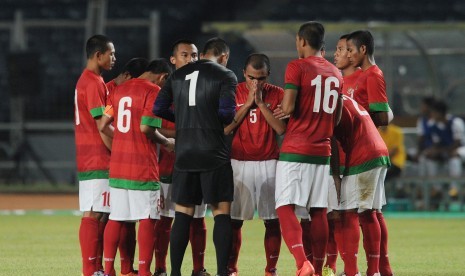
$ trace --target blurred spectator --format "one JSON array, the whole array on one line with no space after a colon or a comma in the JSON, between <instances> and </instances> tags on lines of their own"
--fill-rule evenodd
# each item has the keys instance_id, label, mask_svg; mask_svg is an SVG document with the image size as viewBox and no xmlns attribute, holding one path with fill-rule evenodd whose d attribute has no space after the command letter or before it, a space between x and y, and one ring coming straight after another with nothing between
<instances>
[{"instance_id":1,"label":"blurred spectator","mask_svg":"<svg viewBox=\"0 0 465 276\"><path fill-rule=\"evenodd\" d=\"M439 165L443 163L448 163L449 176L456 177L460 177L462 173L462 163L457 151L463 145L463 141L465 137L465 126L463 120L460 118L447 113L447 105L442 101L436 100L431 107L431 114L432 125L430 125L429 132L431 139L431 144L425 143L425 147L421 153L420 160L420 165L427 171L424 171L424 175L431 176L436 176L438 173Z\"/></svg>"},{"instance_id":2,"label":"blurred spectator","mask_svg":"<svg viewBox=\"0 0 465 276\"><path fill-rule=\"evenodd\" d=\"M406 154L404 142L404 136L401 128L391 123L387 126L383 126L378 128L379 132L387 147L389 152L389 156L391 161L391 167L387 170L386 181L399 177L401 173L404 168L406 160Z\"/></svg>"},{"instance_id":3,"label":"blurred spectator","mask_svg":"<svg viewBox=\"0 0 465 276\"><path fill-rule=\"evenodd\" d=\"M418 118L417 125L418 144L417 155L412 157L413 161L418 161L418 158L424 150L432 145L431 130L432 125L433 126L434 122L431 117L431 107L435 102L434 97L424 97L421 103L420 108L420 117Z\"/></svg>"}]
</instances>

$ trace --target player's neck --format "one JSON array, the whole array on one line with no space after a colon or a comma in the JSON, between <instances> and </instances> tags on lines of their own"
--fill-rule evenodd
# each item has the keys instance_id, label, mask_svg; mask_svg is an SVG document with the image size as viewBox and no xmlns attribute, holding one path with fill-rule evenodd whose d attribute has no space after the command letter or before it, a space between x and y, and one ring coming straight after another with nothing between
<instances>
[{"instance_id":1,"label":"player's neck","mask_svg":"<svg viewBox=\"0 0 465 276\"><path fill-rule=\"evenodd\" d=\"M350 66L342 70L341 71L342 75L345 76L349 76L359 69L358 67L357 67Z\"/></svg>"},{"instance_id":2,"label":"player's neck","mask_svg":"<svg viewBox=\"0 0 465 276\"><path fill-rule=\"evenodd\" d=\"M376 65L374 58L375 57L366 57L363 62L361 66L361 69L364 71L368 70L371 67L375 65Z\"/></svg>"},{"instance_id":3,"label":"player's neck","mask_svg":"<svg viewBox=\"0 0 465 276\"><path fill-rule=\"evenodd\" d=\"M312 56L317 57L322 57L321 52L320 50L316 50L310 47L306 47L304 51L303 56L305 58Z\"/></svg>"},{"instance_id":4,"label":"player's neck","mask_svg":"<svg viewBox=\"0 0 465 276\"><path fill-rule=\"evenodd\" d=\"M88 60L87 62L86 69L91 71L97 75L101 75L103 71L97 63L92 61L93 60Z\"/></svg>"}]
</instances>

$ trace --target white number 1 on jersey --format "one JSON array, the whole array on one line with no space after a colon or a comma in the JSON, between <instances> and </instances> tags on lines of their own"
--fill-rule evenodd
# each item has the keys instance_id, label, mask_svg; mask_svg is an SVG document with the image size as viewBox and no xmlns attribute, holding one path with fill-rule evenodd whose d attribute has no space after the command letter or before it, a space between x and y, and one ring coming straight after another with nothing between
<instances>
[{"instance_id":1,"label":"white number 1 on jersey","mask_svg":"<svg viewBox=\"0 0 465 276\"><path fill-rule=\"evenodd\" d=\"M189 106L196 106L196 88L199 71L195 71L190 74L186 75L185 80L190 80L189 89Z\"/></svg>"}]
</instances>

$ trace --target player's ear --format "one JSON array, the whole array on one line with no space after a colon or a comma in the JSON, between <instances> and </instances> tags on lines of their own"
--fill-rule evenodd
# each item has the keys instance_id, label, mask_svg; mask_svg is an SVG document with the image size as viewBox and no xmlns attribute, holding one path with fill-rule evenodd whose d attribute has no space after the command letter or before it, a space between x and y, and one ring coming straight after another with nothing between
<instances>
[{"instance_id":1,"label":"player's ear","mask_svg":"<svg viewBox=\"0 0 465 276\"><path fill-rule=\"evenodd\" d=\"M176 63L176 58L173 56L171 56L170 59L171 64L175 65Z\"/></svg>"},{"instance_id":2,"label":"player's ear","mask_svg":"<svg viewBox=\"0 0 465 276\"><path fill-rule=\"evenodd\" d=\"M299 36L298 38L300 46L303 48L304 47L307 45L307 41L303 38Z\"/></svg>"},{"instance_id":3,"label":"player's ear","mask_svg":"<svg viewBox=\"0 0 465 276\"><path fill-rule=\"evenodd\" d=\"M361 47L359 49L360 53L365 54L367 53L366 49L366 45L361 45Z\"/></svg>"},{"instance_id":4,"label":"player's ear","mask_svg":"<svg viewBox=\"0 0 465 276\"><path fill-rule=\"evenodd\" d=\"M218 63L224 66L226 66L229 58L229 54L227 54L223 53L217 60L218 60Z\"/></svg>"},{"instance_id":5,"label":"player's ear","mask_svg":"<svg viewBox=\"0 0 465 276\"><path fill-rule=\"evenodd\" d=\"M101 58L102 54L100 51L96 51L93 56L93 58L99 60Z\"/></svg>"},{"instance_id":6,"label":"player's ear","mask_svg":"<svg viewBox=\"0 0 465 276\"><path fill-rule=\"evenodd\" d=\"M169 73L162 73L161 78L162 81L166 81L168 79L169 75Z\"/></svg>"}]
</instances>

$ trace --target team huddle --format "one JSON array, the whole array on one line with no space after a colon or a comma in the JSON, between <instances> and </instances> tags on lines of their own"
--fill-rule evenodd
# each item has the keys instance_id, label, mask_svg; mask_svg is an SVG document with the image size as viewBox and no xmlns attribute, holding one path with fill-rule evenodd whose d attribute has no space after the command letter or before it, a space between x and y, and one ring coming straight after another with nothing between
<instances>
[{"instance_id":1,"label":"team huddle","mask_svg":"<svg viewBox=\"0 0 465 276\"><path fill-rule=\"evenodd\" d=\"M217 38L208 39L200 55L194 43L186 39L175 42L170 60L157 59L150 62L142 58L134 58L127 63L120 75L106 84L100 74L112 68L116 60L114 44L104 35L94 35L86 42L87 64L75 88L75 127L80 209L83 213L79 234L83 265L83 276L116 275L114 263L117 250L120 255L121 275L168 275L166 261L169 246L171 276L179 276L187 244L191 243L193 264L192 275L209 276L204 264L206 241L205 213L208 204L214 217L213 241L216 253L217 269L215 275L225 276L250 275L237 269L242 239L241 229L245 220L252 220L256 211L265 225L264 243L266 260L265 276L278 275L277 265L282 237L296 262L296 276L335 275L338 253L344 263L343 276L361 275L357 262L361 228L367 264L366 275L392 276L387 250L388 232L381 210L385 204L384 181L390 163L388 151L376 127L388 124L393 117L388 102L383 74L375 63L373 38L369 31L358 31L342 36L335 47L334 64L324 58L324 26L314 21L302 24L296 36L297 59L289 62L286 69L284 89L267 82L271 70L269 57L259 53L248 55L242 72L246 80L238 85L236 75L226 67L231 51L224 40ZM137 235L138 270L133 269ZM151 273L152 258L155 258L155 273ZM281 144L277 137L285 134Z\"/></svg>"}]
</instances>

